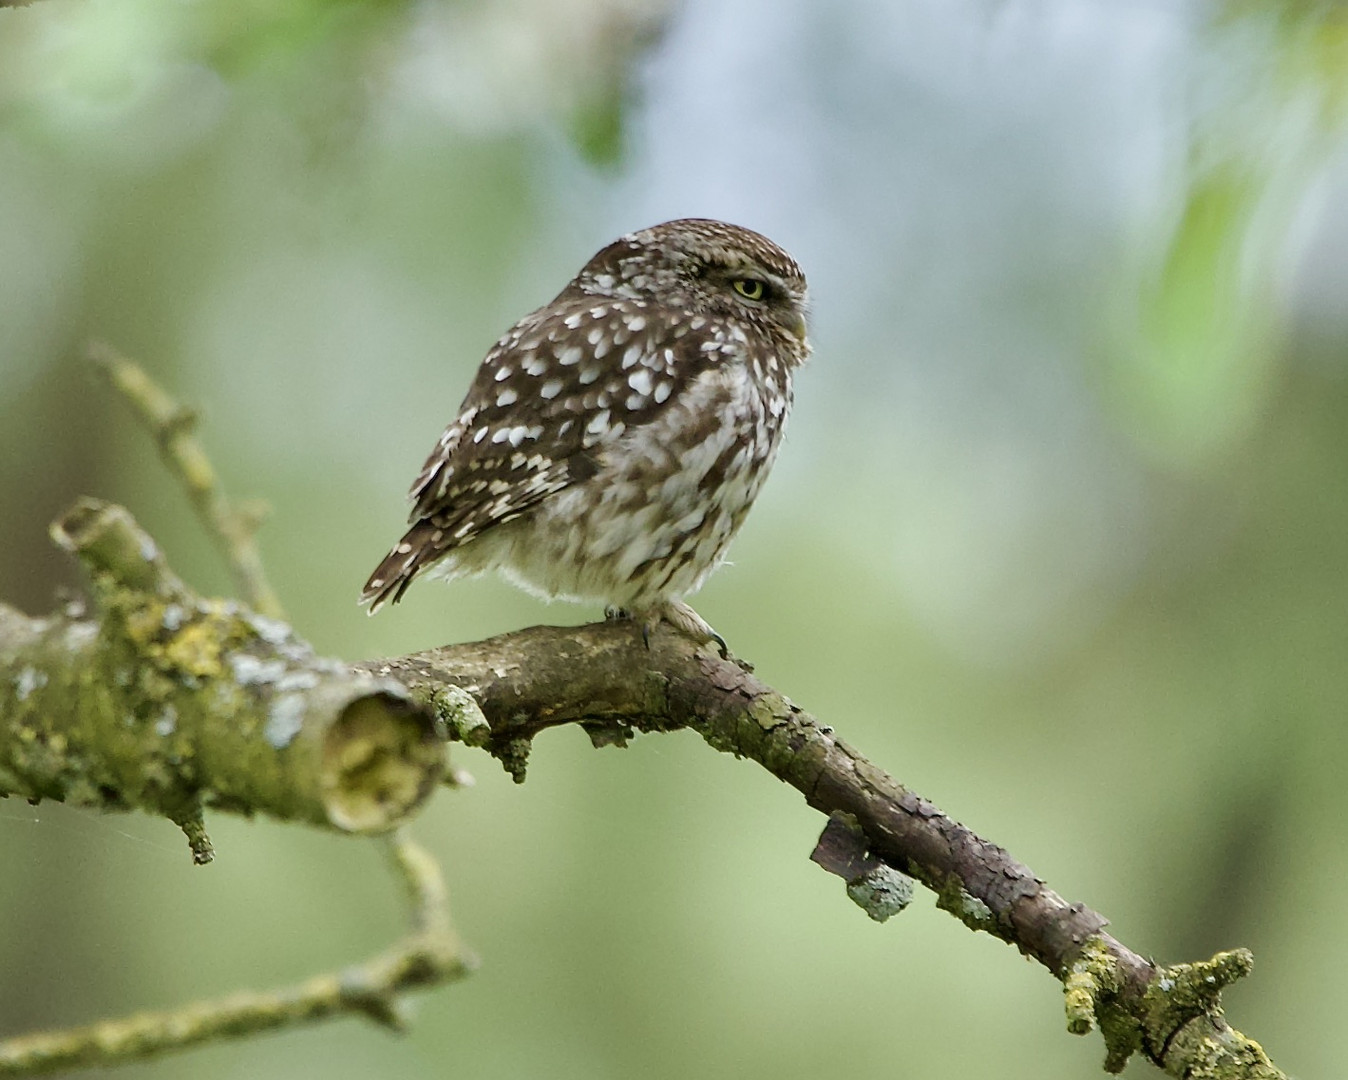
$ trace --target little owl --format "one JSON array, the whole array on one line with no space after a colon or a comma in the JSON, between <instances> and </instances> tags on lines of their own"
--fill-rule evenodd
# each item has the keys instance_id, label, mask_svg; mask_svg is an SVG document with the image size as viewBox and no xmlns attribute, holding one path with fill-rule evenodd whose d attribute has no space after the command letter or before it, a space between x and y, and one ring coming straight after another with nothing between
<instances>
[{"instance_id":1,"label":"little owl","mask_svg":"<svg viewBox=\"0 0 1348 1080\"><path fill-rule=\"evenodd\" d=\"M598 252L552 302L518 321L485 356L469 392L411 487L411 527L372 574L361 596L374 612L388 600L398 601L418 573L434 565L436 574L451 578L497 570L542 597L594 602L641 621L647 633L662 619L701 642L725 643L682 598L694 593L722 560L777 455L792 398L792 374L807 359L806 281L793 257L759 233L713 220L685 218L628 234Z\"/></svg>"}]
</instances>

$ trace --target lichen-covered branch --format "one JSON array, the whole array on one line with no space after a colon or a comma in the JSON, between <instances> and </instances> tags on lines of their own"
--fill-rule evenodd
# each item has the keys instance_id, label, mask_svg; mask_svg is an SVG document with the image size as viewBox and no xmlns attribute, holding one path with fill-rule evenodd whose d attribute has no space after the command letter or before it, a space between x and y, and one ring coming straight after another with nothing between
<instances>
[{"instance_id":1,"label":"lichen-covered branch","mask_svg":"<svg viewBox=\"0 0 1348 1080\"><path fill-rule=\"evenodd\" d=\"M261 519L260 511L236 507L226 498L211 462L193 435L198 414L175 400L138 365L103 342L90 343L87 353L92 363L129 402L150 431L169 470L180 479L192 505L224 557L243 601L256 613L275 619L284 618L282 607L268 580L253 536Z\"/></svg>"},{"instance_id":2,"label":"lichen-covered branch","mask_svg":"<svg viewBox=\"0 0 1348 1080\"><path fill-rule=\"evenodd\" d=\"M199 598L167 568L154 543L121 507L85 499L52 528L57 543L80 559L91 576L93 607L35 619L0 604L0 794L63 801L99 809L138 809L168 817L185 828L198 862L211 858L200 809L210 806L364 833L393 829L427 798L444 769L444 746L431 713L412 702L401 685L317 656L288 627L227 601Z\"/></svg>"},{"instance_id":3,"label":"lichen-covered branch","mask_svg":"<svg viewBox=\"0 0 1348 1080\"><path fill-rule=\"evenodd\" d=\"M664 628L645 645L639 628L621 622L570 628L538 627L491 639L362 665L373 674L400 680L420 700L438 710L453 738L487 749L522 781L534 736L551 726L579 723L597 744L622 743L636 731L694 730L716 749L752 759L798 791L833 822L829 851L818 860L835 872L874 876L875 859L935 892L938 904L973 929L987 931L1038 961L1064 983L1069 1030L1082 1035L1098 1024L1105 1040L1107 1070L1118 1071L1137 1052L1175 1076L1198 1080L1286 1080L1257 1044L1225 1024L1219 991L1250 968L1248 952L1225 953L1205 963L1162 968L1134 952L1105 932L1106 919L1082 904L1068 902L1003 849L979 837L889 776L810 715L736 665ZM857 853L835 848L854 827L865 842ZM859 900L874 917L898 906L863 895ZM893 877L882 884L902 889Z\"/></svg>"},{"instance_id":4,"label":"lichen-covered branch","mask_svg":"<svg viewBox=\"0 0 1348 1080\"><path fill-rule=\"evenodd\" d=\"M240 992L221 1000L197 1002L177 1010L143 1013L66 1030L23 1036L0 1042L0 1076L31 1076L80 1067L108 1067L220 1039L317 1021L339 1014L360 1014L382 1025L400 1030L403 1026L399 996L406 991L456 980L469 973L477 962L459 944L450 923L446 890L437 865L424 850L402 837L390 841L391 862L410 895L412 932L392 947L361 965L313 977L295 986L271 992Z\"/></svg>"}]
</instances>

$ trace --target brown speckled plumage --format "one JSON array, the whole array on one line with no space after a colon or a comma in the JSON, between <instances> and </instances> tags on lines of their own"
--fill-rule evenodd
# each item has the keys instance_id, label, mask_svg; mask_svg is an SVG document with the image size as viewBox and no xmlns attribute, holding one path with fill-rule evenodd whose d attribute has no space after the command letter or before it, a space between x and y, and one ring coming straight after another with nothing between
<instances>
[{"instance_id":1,"label":"brown speckled plumage","mask_svg":"<svg viewBox=\"0 0 1348 1080\"><path fill-rule=\"evenodd\" d=\"M523 318L488 352L454 421L444 432L412 488L411 528L371 575L361 598L374 610L401 597L415 576L432 565L447 578L499 569L521 586L546 597L599 602L650 620L662 617L704 640L715 635L680 599L694 592L720 561L776 456L792 397L791 374L806 358L804 276L788 254L758 233L716 221L687 218L629 234L600 251L551 303Z\"/></svg>"}]
</instances>

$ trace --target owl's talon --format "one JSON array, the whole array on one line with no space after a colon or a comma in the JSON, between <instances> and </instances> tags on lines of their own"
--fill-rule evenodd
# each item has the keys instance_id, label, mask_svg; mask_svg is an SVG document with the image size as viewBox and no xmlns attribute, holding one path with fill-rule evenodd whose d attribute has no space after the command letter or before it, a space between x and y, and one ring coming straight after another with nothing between
<instances>
[{"instance_id":1,"label":"owl's talon","mask_svg":"<svg viewBox=\"0 0 1348 1080\"><path fill-rule=\"evenodd\" d=\"M727 644L722 636L718 633L713 631L711 640L717 645L721 658L725 660L732 660L733 658Z\"/></svg>"}]
</instances>

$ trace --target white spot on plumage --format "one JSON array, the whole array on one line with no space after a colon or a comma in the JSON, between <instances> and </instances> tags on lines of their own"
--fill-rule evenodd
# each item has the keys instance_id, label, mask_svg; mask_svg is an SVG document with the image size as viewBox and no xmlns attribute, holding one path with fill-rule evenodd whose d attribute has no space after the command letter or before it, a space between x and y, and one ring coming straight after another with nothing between
<instances>
[{"instance_id":1,"label":"white spot on plumage","mask_svg":"<svg viewBox=\"0 0 1348 1080\"><path fill-rule=\"evenodd\" d=\"M518 392L512 388L507 388L497 395L496 402L496 407L504 407L514 403L518 400Z\"/></svg>"},{"instance_id":2,"label":"white spot on plumage","mask_svg":"<svg viewBox=\"0 0 1348 1080\"><path fill-rule=\"evenodd\" d=\"M640 395L649 395L652 390L652 374L649 369L642 367L628 375L627 381L629 386Z\"/></svg>"},{"instance_id":3,"label":"white spot on plumage","mask_svg":"<svg viewBox=\"0 0 1348 1080\"><path fill-rule=\"evenodd\" d=\"M578 378L581 385L588 385L597 381L602 372L602 368L597 365L588 365L580 369Z\"/></svg>"},{"instance_id":4,"label":"white spot on plumage","mask_svg":"<svg viewBox=\"0 0 1348 1080\"><path fill-rule=\"evenodd\" d=\"M596 414L588 423L585 430L592 434L602 434L609 426L610 415L608 410L604 409Z\"/></svg>"},{"instance_id":5,"label":"white spot on plumage","mask_svg":"<svg viewBox=\"0 0 1348 1080\"><path fill-rule=\"evenodd\" d=\"M706 513L705 508L699 507L691 511L673 525L676 532L683 533L688 533L700 526L705 519Z\"/></svg>"},{"instance_id":6,"label":"white spot on plumage","mask_svg":"<svg viewBox=\"0 0 1348 1080\"><path fill-rule=\"evenodd\" d=\"M508 365L504 365L496 370L494 377L495 381L500 382L506 380L512 374L512 370Z\"/></svg>"},{"instance_id":7,"label":"white spot on plumage","mask_svg":"<svg viewBox=\"0 0 1348 1080\"><path fill-rule=\"evenodd\" d=\"M670 396L674 385L668 381L662 381L654 387L653 396L655 403L660 404L667 400Z\"/></svg>"},{"instance_id":8,"label":"white spot on plumage","mask_svg":"<svg viewBox=\"0 0 1348 1080\"><path fill-rule=\"evenodd\" d=\"M563 388L564 384L562 380L557 378L553 378L545 382L539 391L540 397L550 400L558 396Z\"/></svg>"},{"instance_id":9,"label":"white spot on plumage","mask_svg":"<svg viewBox=\"0 0 1348 1080\"><path fill-rule=\"evenodd\" d=\"M521 365L522 369L528 374L535 377L543 375L548 371L550 366L547 360L544 359L536 354L530 354L523 359Z\"/></svg>"},{"instance_id":10,"label":"white spot on plumage","mask_svg":"<svg viewBox=\"0 0 1348 1080\"><path fill-rule=\"evenodd\" d=\"M578 346L573 345L560 350L557 354L557 358L559 363L564 366L571 366L576 364L582 359L583 353L582 349Z\"/></svg>"},{"instance_id":11,"label":"white spot on plumage","mask_svg":"<svg viewBox=\"0 0 1348 1080\"><path fill-rule=\"evenodd\" d=\"M624 370L635 366L642 358L644 351L640 343L629 346L625 351L621 362L621 366Z\"/></svg>"}]
</instances>

